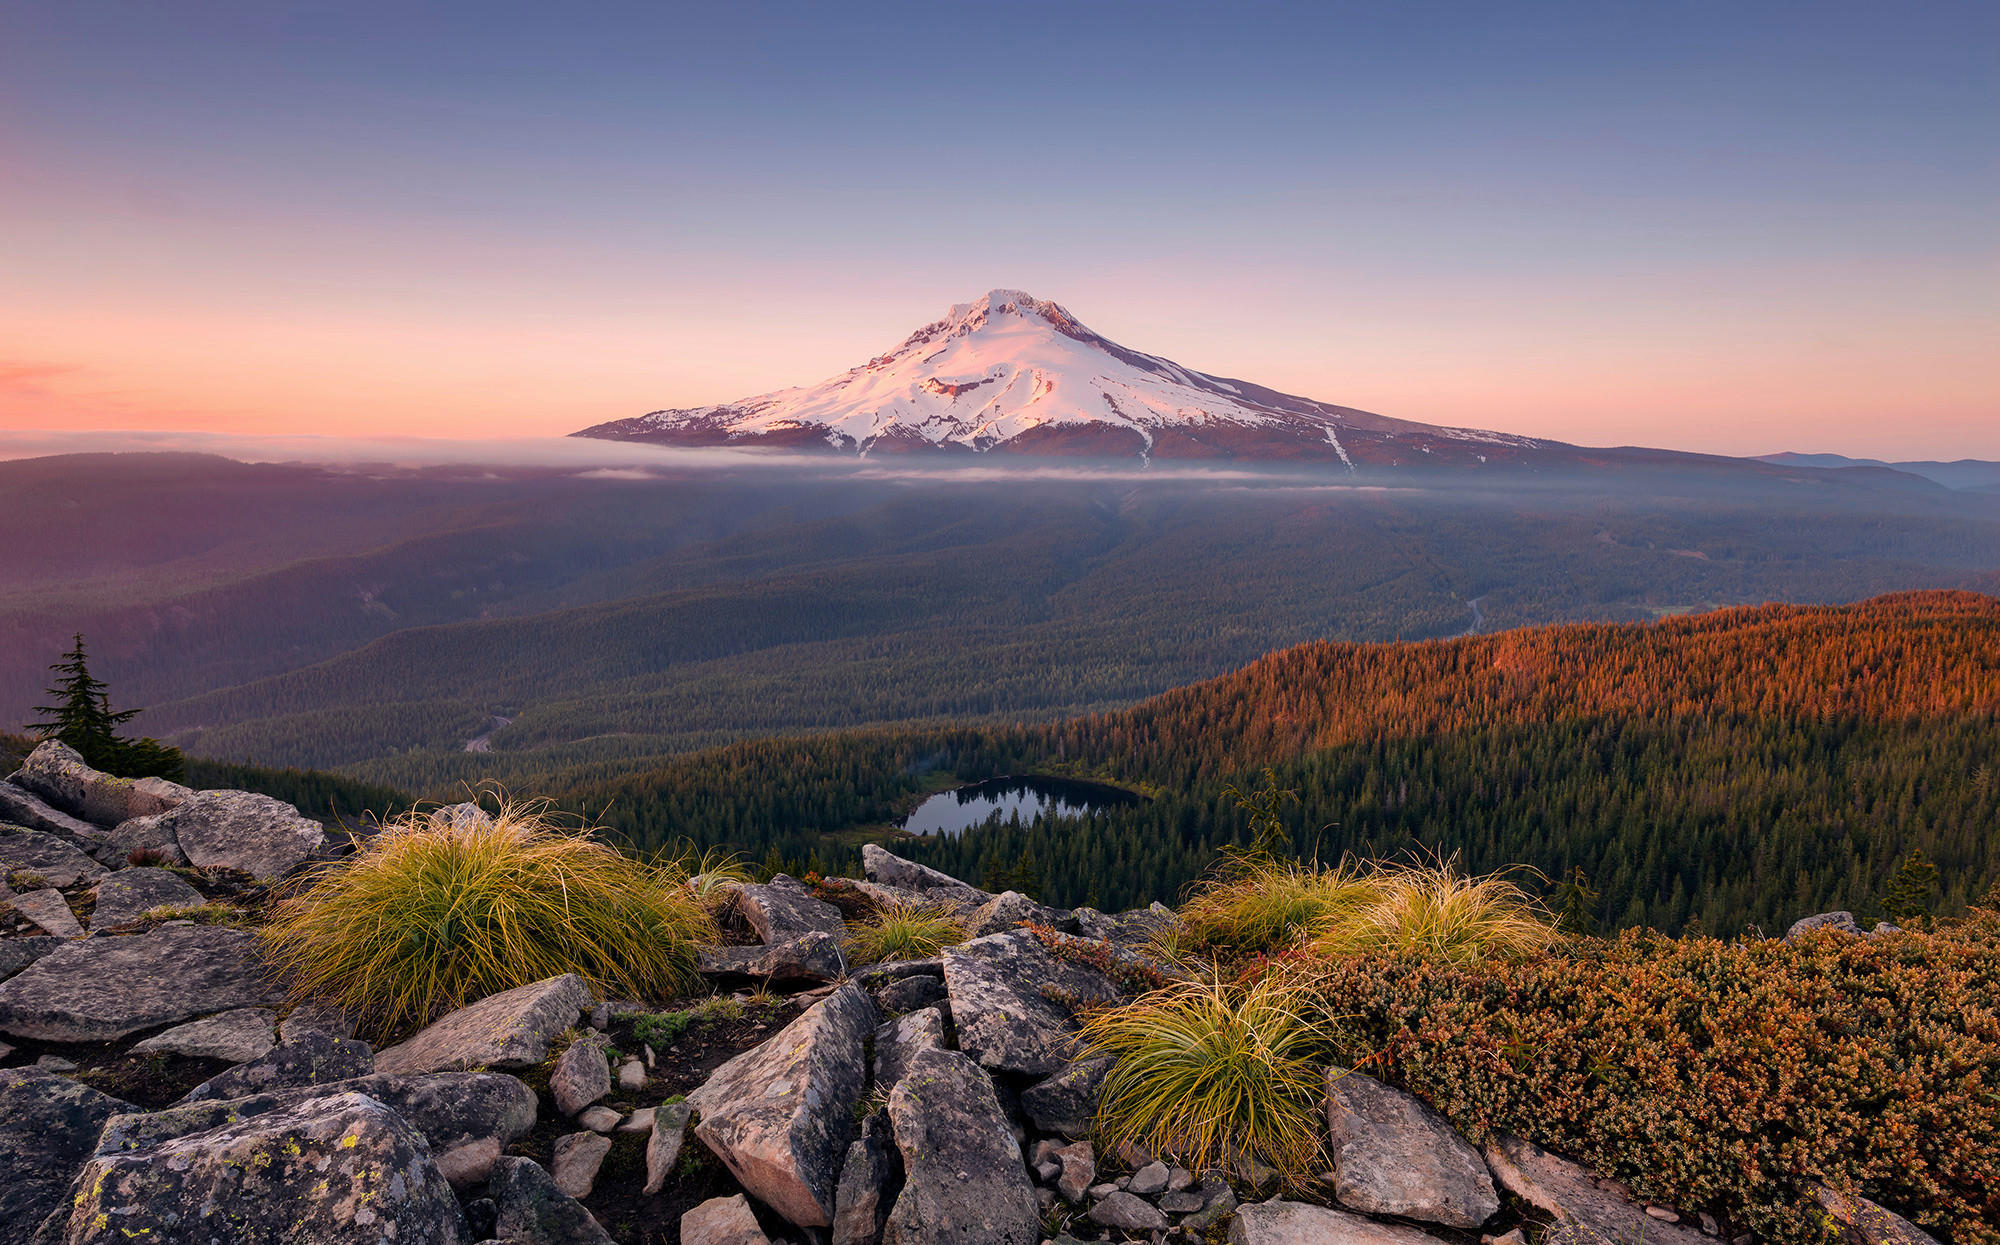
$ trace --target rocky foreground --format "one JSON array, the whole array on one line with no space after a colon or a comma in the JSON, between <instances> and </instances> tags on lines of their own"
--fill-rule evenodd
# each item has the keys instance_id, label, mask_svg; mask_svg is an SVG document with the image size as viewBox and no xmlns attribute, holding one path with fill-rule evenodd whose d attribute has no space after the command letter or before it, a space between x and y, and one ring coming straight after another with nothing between
<instances>
[{"instance_id":1,"label":"rocky foreground","mask_svg":"<svg viewBox=\"0 0 2000 1245\"><path fill-rule=\"evenodd\" d=\"M688 1204L660 1230L630 1229L616 1238L745 1245L781 1240L838 1245L1032 1245L1053 1239L1379 1245L1534 1240L1694 1245L1728 1237L1728 1225L1634 1202L1616 1185L1516 1137L1498 1136L1477 1147L1422 1101L1358 1072L1329 1077L1325 1109L1332 1167L1277 1195L1278 1175L1247 1159L1231 1172L1192 1172L1130 1148L1100 1154L1090 1124L1108 1060L1076 1057L1074 1007L1119 1001L1177 971L1146 956L1148 941L1171 911L1050 910L1015 892L995 896L870 845L863 879L832 884L873 901L948 904L972 936L933 959L849 969L841 910L793 878L727 886L729 919L745 943L708 953L702 971L723 990L753 981L789 992L735 1025L725 1059L706 1067L692 1037L640 1039L660 1000L599 1000L577 976L560 976L483 999L380 1051L355 1038L345 1017L320 1005L289 1006L246 929L211 923L217 893L253 904L263 886L337 850L319 825L269 797L102 776L58 744L43 744L0 792L0 1037L0 1243L360 1242L590 1245L615 1239L591 1207ZM1851 1242L1913 1244L1933 1239L1884 1209L1821 1191L1828 1225ZM151 1083L144 1106L92 1085L77 1061L136 1060L194 1082L168 1099Z\"/></svg>"}]
</instances>

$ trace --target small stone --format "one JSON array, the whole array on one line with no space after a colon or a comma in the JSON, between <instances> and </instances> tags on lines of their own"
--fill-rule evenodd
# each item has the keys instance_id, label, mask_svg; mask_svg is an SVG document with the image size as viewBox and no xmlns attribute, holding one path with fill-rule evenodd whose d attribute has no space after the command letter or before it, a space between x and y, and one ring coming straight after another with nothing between
<instances>
[{"instance_id":1,"label":"small stone","mask_svg":"<svg viewBox=\"0 0 2000 1245\"><path fill-rule=\"evenodd\" d=\"M549 1087L557 1109L562 1115L572 1117L610 1092L612 1084L608 1061L603 1049L594 1038L586 1037L572 1043L558 1059L550 1074Z\"/></svg>"},{"instance_id":2,"label":"small stone","mask_svg":"<svg viewBox=\"0 0 2000 1245\"><path fill-rule=\"evenodd\" d=\"M612 1014L608 1003L599 1003L590 1011L589 1023L592 1028L601 1032L608 1029L612 1020Z\"/></svg>"},{"instance_id":3,"label":"small stone","mask_svg":"<svg viewBox=\"0 0 2000 1245\"><path fill-rule=\"evenodd\" d=\"M1149 1197L1167 1190L1170 1177L1169 1168L1162 1162L1156 1161L1141 1168L1134 1173L1126 1187L1129 1192L1144 1197Z\"/></svg>"},{"instance_id":4,"label":"small stone","mask_svg":"<svg viewBox=\"0 0 2000 1245\"><path fill-rule=\"evenodd\" d=\"M622 1133L650 1133L653 1129L656 1107L644 1107L634 1111L617 1125L616 1131Z\"/></svg>"},{"instance_id":5,"label":"small stone","mask_svg":"<svg viewBox=\"0 0 2000 1245\"><path fill-rule=\"evenodd\" d=\"M63 1074L75 1072L79 1066L72 1061L55 1055L43 1055L36 1060L34 1066L48 1072Z\"/></svg>"},{"instance_id":6,"label":"small stone","mask_svg":"<svg viewBox=\"0 0 2000 1245\"><path fill-rule=\"evenodd\" d=\"M557 1187L549 1173L530 1159L506 1156L496 1160L487 1190L495 1206L494 1237L513 1242L560 1242L564 1245L611 1245L611 1239L585 1207Z\"/></svg>"},{"instance_id":7,"label":"small stone","mask_svg":"<svg viewBox=\"0 0 2000 1245\"><path fill-rule=\"evenodd\" d=\"M1497 1236L1491 1235L1485 1235L1481 1236L1482 1245L1528 1245L1520 1227L1510 1229L1505 1233Z\"/></svg>"},{"instance_id":8,"label":"small stone","mask_svg":"<svg viewBox=\"0 0 2000 1245\"><path fill-rule=\"evenodd\" d=\"M1706 1212L1699 1212L1699 1219L1700 1225L1704 1234L1711 1236L1720 1236L1720 1225L1718 1220L1712 1215Z\"/></svg>"},{"instance_id":9,"label":"small stone","mask_svg":"<svg viewBox=\"0 0 2000 1245\"><path fill-rule=\"evenodd\" d=\"M1097 1202L1087 1214L1091 1222L1100 1226L1128 1231L1163 1231L1172 1225L1159 1209L1131 1193L1118 1190Z\"/></svg>"},{"instance_id":10,"label":"small stone","mask_svg":"<svg viewBox=\"0 0 2000 1245\"><path fill-rule=\"evenodd\" d=\"M1031 1163L1038 1164L1050 1158L1062 1147L1062 1143L1053 1139L1044 1138L1035 1142L1030 1150L1029 1159Z\"/></svg>"},{"instance_id":11,"label":"small stone","mask_svg":"<svg viewBox=\"0 0 2000 1245\"><path fill-rule=\"evenodd\" d=\"M646 1155L647 1179L642 1191L647 1195L656 1195L662 1191L667 1178L671 1174L684 1140L685 1130L691 1111L686 1102L661 1106L656 1109Z\"/></svg>"},{"instance_id":12,"label":"small stone","mask_svg":"<svg viewBox=\"0 0 2000 1245\"><path fill-rule=\"evenodd\" d=\"M1667 1223L1679 1223L1679 1215L1670 1209L1654 1205L1647 1205L1644 1212L1650 1217L1656 1220Z\"/></svg>"},{"instance_id":13,"label":"small stone","mask_svg":"<svg viewBox=\"0 0 2000 1245\"><path fill-rule=\"evenodd\" d=\"M1052 1185L1062 1173L1062 1164L1052 1160L1045 1160L1035 1165L1034 1169L1040 1182L1046 1185Z\"/></svg>"},{"instance_id":14,"label":"small stone","mask_svg":"<svg viewBox=\"0 0 2000 1245\"><path fill-rule=\"evenodd\" d=\"M589 1196L602 1163L612 1144L610 1140L592 1131L564 1135L556 1141L550 1170L557 1188L569 1196L580 1200Z\"/></svg>"},{"instance_id":15,"label":"small stone","mask_svg":"<svg viewBox=\"0 0 2000 1245\"><path fill-rule=\"evenodd\" d=\"M680 1239L683 1245L768 1245L769 1239L759 1227L744 1195L739 1193L733 1196L713 1198L684 1213L680 1221Z\"/></svg>"},{"instance_id":16,"label":"small stone","mask_svg":"<svg viewBox=\"0 0 2000 1245\"><path fill-rule=\"evenodd\" d=\"M1189 1214L1203 1209L1204 1200L1200 1194L1190 1191L1170 1191L1160 1196L1157 1203L1162 1211L1172 1214Z\"/></svg>"},{"instance_id":17,"label":"small stone","mask_svg":"<svg viewBox=\"0 0 2000 1245\"><path fill-rule=\"evenodd\" d=\"M1196 1182L1196 1178L1193 1172L1185 1168L1175 1166L1170 1169L1167 1188L1174 1192L1180 1192L1192 1188Z\"/></svg>"},{"instance_id":18,"label":"small stone","mask_svg":"<svg viewBox=\"0 0 2000 1245\"><path fill-rule=\"evenodd\" d=\"M85 932L59 890L47 888L18 895L10 901L16 912L50 935L60 938L73 939L82 937Z\"/></svg>"},{"instance_id":19,"label":"small stone","mask_svg":"<svg viewBox=\"0 0 2000 1245\"><path fill-rule=\"evenodd\" d=\"M1106 1182L1090 1186L1087 1190L1088 1195L1094 1199L1101 1199L1120 1191L1116 1183Z\"/></svg>"},{"instance_id":20,"label":"small stone","mask_svg":"<svg viewBox=\"0 0 2000 1245\"><path fill-rule=\"evenodd\" d=\"M630 1060L621 1065L617 1077L617 1082L620 1089L626 1092L636 1092L644 1087L646 1080L646 1066L636 1060Z\"/></svg>"},{"instance_id":21,"label":"small stone","mask_svg":"<svg viewBox=\"0 0 2000 1245\"><path fill-rule=\"evenodd\" d=\"M597 1133L607 1133L618 1127L622 1119L621 1113L612 1108L601 1105L594 1105L587 1108L577 1116L577 1122L587 1129Z\"/></svg>"}]
</instances>

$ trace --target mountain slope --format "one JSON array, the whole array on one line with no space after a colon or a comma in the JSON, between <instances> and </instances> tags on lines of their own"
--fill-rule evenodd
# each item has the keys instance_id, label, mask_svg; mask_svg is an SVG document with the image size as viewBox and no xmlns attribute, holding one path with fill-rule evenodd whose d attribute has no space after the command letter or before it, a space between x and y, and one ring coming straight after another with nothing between
<instances>
[{"instance_id":1,"label":"mountain slope","mask_svg":"<svg viewBox=\"0 0 2000 1245\"><path fill-rule=\"evenodd\" d=\"M581 430L576 436L694 446L747 445L868 453L920 451L993 452L1118 458L1235 459L1319 461L1343 466L1467 466L1527 460L1578 461L1612 455L1528 437L1415 423L1290 395L1246 382L1210 375L1116 344L1084 326L1063 307L1017 291L997 289L920 329L892 351L818 385L777 391L717 406L662 410Z\"/></svg>"}]
</instances>

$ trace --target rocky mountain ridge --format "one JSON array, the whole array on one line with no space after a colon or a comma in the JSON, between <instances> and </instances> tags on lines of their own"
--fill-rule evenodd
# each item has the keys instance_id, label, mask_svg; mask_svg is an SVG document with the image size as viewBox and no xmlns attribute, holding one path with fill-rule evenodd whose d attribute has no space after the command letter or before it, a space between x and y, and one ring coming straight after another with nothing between
<instances>
[{"instance_id":1,"label":"rocky mountain ridge","mask_svg":"<svg viewBox=\"0 0 2000 1245\"><path fill-rule=\"evenodd\" d=\"M1049 909L1014 891L994 895L870 844L861 879L716 884L744 944L713 950L702 970L724 990L750 980L791 991L684 1095L663 1094L677 1041L635 1026L653 1002L599 999L573 974L532 983L474 1002L384 1050L355 1039L348 1018L321 1006L291 1003L264 969L252 931L201 921L211 891L251 895L340 846L280 802L99 775L60 744L44 744L0 788L10 826L0 833L15 919L0 938L0 1170L0 1245L126 1241L590 1243L615 1239L593 1212L614 1190L627 1199L672 1198L693 1183L703 1196L656 1238L711 1245L1141 1241L1228 1239L1241 1245L1431 1245L1440 1241L1700 1243L1726 1236L1729 1226L1632 1201L1621 1188L1522 1139L1497 1134L1477 1147L1421 1100L1357 1071L1328 1076L1325 1107L1332 1172L1279 1175L1246 1156L1229 1172L1195 1173L1127 1146L1101 1153L1091 1134L1095 1099L1110 1061L1078 1056L1074 1008L1116 1002L1181 974L1148 954L1150 936L1175 916L1160 906L1121 914ZM932 959L850 967L838 936L848 895L952 907L969 936ZM107 1051L167 1062L200 1078L176 1096L142 1106L79 1079L75 1060ZM1819 1189L1824 1214L1853 1242L1918 1245L1933 1239L1882 1208ZM170 869L134 861L212 861Z\"/></svg>"}]
</instances>

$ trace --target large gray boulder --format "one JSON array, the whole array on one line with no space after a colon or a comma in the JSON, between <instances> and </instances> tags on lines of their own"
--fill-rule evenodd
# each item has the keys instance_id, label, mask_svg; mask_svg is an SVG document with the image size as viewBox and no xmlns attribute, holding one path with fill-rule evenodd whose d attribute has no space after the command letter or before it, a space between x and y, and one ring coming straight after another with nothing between
<instances>
[{"instance_id":1,"label":"large gray boulder","mask_svg":"<svg viewBox=\"0 0 2000 1245\"><path fill-rule=\"evenodd\" d=\"M310 1030L280 1042L263 1055L225 1071L189 1091L177 1105L208 1101L220 1101L289 1089L319 1086L363 1076L374 1071L374 1055L367 1043Z\"/></svg>"},{"instance_id":2,"label":"large gray boulder","mask_svg":"<svg viewBox=\"0 0 2000 1245\"><path fill-rule=\"evenodd\" d=\"M1380 1222L1333 1209L1275 1199L1238 1207L1227 1238L1232 1245L1438 1245L1441 1239L1414 1228Z\"/></svg>"},{"instance_id":3,"label":"large gray boulder","mask_svg":"<svg viewBox=\"0 0 2000 1245\"><path fill-rule=\"evenodd\" d=\"M174 837L172 825L164 813L128 819L104 834L89 850L98 861L114 869L125 868L134 852L144 851L156 853L160 864L182 866L190 863Z\"/></svg>"},{"instance_id":4,"label":"large gray boulder","mask_svg":"<svg viewBox=\"0 0 2000 1245\"><path fill-rule=\"evenodd\" d=\"M903 1077L916 1055L927 1049L949 1049L948 1028L944 1010L940 1005L909 1013L882 1025L876 1031L874 1039L874 1088L879 1093L891 1089Z\"/></svg>"},{"instance_id":5,"label":"large gray boulder","mask_svg":"<svg viewBox=\"0 0 2000 1245\"><path fill-rule=\"evenodd\" d=\"M355 1092L390 1106L424 1136L434 1159L456 1183L483 1181L502 1149L534 1128L538 1104L535 1093L515 1077L499 1073L455 1072L405 1077L374 1074L334 1083L169 1107L156 1112L123 1114L110 1118L96 1142L99 1154L149 1150L171 1140L242 1119L286 1109L320 1098Z\"/></svg>"},{"instance_id":6,"label":"large gray boulder","mask_svg":"<svg viewBox=\"0 0 2000 1245\"><path fill-rule=\"evenodd\" d=\"M989 1078L974 1061L956 1052L932 1050L921 1053L889 1096L888 1110L905 1171L904 1187L889 1214L883 1235L884 1245L1036 1245L1042 1238L1039 1205L1019 1150Z\"/></svg>"},{"instance_id":7,"label":"large gray boulder","mask_svg":"<svg viewBox=\"0 0 2000 1245\"><path fill-rule=\"evenodd\" d=\"M135 1044L131 1049L134 1054L165 1053L197 1058L217 1059L239 1064L258 1059L271 1052L276 1044L276 1012L266 1008L248 1008L234 1010L175 1027Z\"/></svg>"},{"instance_id":8,"label":"large gray boulder","mask_svg":"<svg viewBox=\"0 0 2000 1245\"><path fill-rule=\"evenodd\" d=\"M251 934L230 928L197 925L163 927L142 935L92 938L70 942L0 984L0 1033L42 1041L69 1042L109 1041L136 1032L230 1009L276 1005L283 992L268 978Z\"/></svg>"},{"instance_id":9,"label":"large gray boulder","mask_svg":"<svg viewBox=\"0 0 2000 1245\"><path fill-rule=\"evenodd\" d=\"M1696 1229L1653 1219L1639 1206L1602 1187L1587 1169L1511 1134L1497 1134L1483 1147L1483 1155L1495 1179L1506 1191L1554 1216L1557 1222L1593 1232L1613 1245L1701 1245L1710 1239Z\"/></svg>"},{"instance_id":10,"label":"large gray boulder","mask_svg":"<svg viewBox=\"0 0 2000 1245\"><path fill-rule=\"evenodd\" d=\"M72 1177L88 1158L106 1121L132 1106L69 1078L31 1069L0 1069L0 1245L26 1245L38 1225L63 1201Z\"/></svg>"},{"instance_id":11,"label":"large gray boulder","mask_svg":"<svg viewBox=\"0 0 2000 1245\"><path fill-rule=\"evenodd\" d=\"M103 833L100 828L55 808L33 792L10 781L0 781L0 823L7 823L29 829L89 840Z\"/></svg>"},{"instance_id":12,"label":"large gray boulder","mask_svg":"<svg viewBox=\"0 0 2000 1245\"><path fill-rule=\"evenodd\" d=\"M1812 932L1823 930L1859 936L1864 932L1850 911L1831 911L1802 918L1791 925L1784 937L1785 942L1793 942Z\"/></svg>"},{"instance_id":13,"label":"large gray boulder","mask_svg":"<svg viewBox=\"0 0 2000 1245\"><path fill-rule=\"evenodd\" d=\"M925 902L941 903L960 911L973 911L996 897L939 871L895 855L873 843L862 846L864 874L868 882L920 895Z\"/></svg>"},{"instance_id":14,"label":"large gray boulder","mask_svg":"<svg viewBox=\"0 0 2000 1245\"><path fill-rule=\"evenodd\" d=\"M434 1022L405 1043L377 1053L376 1071L407 1075L483 1067L500 1068L532 1067L545 1061L552 1039L575 1024L592 1002L590 989L575 974L564 974L497 994L464 1007Z\"/></svg>"},{"instance_id":15,"label":"large gray boulder","mask_svg":"<svg viewBox=\"0 0 2000 1245\"><path fill-rule=\"evenodd\" d=\"M225 867L268 880L283 877L295 867L321 853L326 841L321 824L303 816L291 805L268 796L246 791L201 791L160 818L159 829L170 834L190 863L198 867Z\"/></svg>"},{"instance_id":16,"label":"large gray boulder","mask_svg":"<svg viewBox=\"0 0 2000 1245\"><path fill-rule=\"evenodd\" d=\"M8 874L18 871L40 876L48 886L65 887L98 878L106 872L103 866L65 839L46 832L0 826L0 881L5 881Z\"/></svg>"},{"instance_id":17,"label":"large gray boulder","mask_svg":"<svg viewBox=\"0 0 2000 1245\"><path fill-rule=\"evenodd\" d=\"M846 973L847 965L839 938L822 931L808 931L769 945L704 947L698 953L698 970L705 975L720 979L751 978L769 982L788 983L836 981Z\"/></svg>"},{"instance_id":18,"label":"large gray boulder","mask_svg":"<svg viewBox=\"0 0 2000 1245\"><path fill-rule=\"evenodd\" d=\"M1010 890L1002 893L965 916L966 931L972 936L982 936L1014 929L1027 923L1053 927L1069 915L1038 903L1022 893Z\"/></svg>"},{"instance_id":19,"label":"large gray boulder","mask_svg":"<svg viewBox=\"0 0 2000 1245\"><path fill-rule=\"evenodd\" d=\"M700 1115L694 1134L723 1160L746 1190L791 1222L803 1227L830 1226L835 1208L835 1191L846 1151L856 1132L851 1109L866 1089L865 1050L877 1016L865 993L850 983L834 992L764 1043L722 1065L685 1100Z\"/></svg>"},{"instance_id":20,"label":"large gray boulder","mask_svg":"<svg viewBox=\"0 0 2000 1245\"><path fill-rule=\"evenodd\" d=\"M612 1239L584 1206L559 1189L548 1171L527 1158L503 1157L495 1162L486 1188L496 1210L494 1237L518 1245L612 1245Z\"/></svg>"},{"instance_id":21,"label":"large gray boulder","mask_svg":"<svg viewBox=\"0 0 2000 1245\"><path fill-rule=\"evenodd\" d=\"M103 877L94 890L95 906L91 916L91 929L102 930L133 921L154 908L199 906L205 898L183 879L164 869L147 867L123 869Z\"/></svg>"},{"instance_id":22,"label":"large gray boulder","mask_svg":"<svg viewBox=\"0 0 2000 1245\"><path fill-rule=\"evenodd\" d=\"M126 1245L135 1239L162 1243L228 1241L235 1245L381 1245L459 1245L469 1239L458 1202L420 1134L391 1108L360 1093L320 1098L171 1140L151 1150L98 1155L79 1174L63 1240L69 1245Z\"/></svg>"},{"instance_id":23,"label":"large gray boulder","mask_svg":"<svg viewBox=\"0 0 2000 1245\"><path fill-rule=\"evenodd\" d=\"M1941 1245L1935 1238L1906 1219L1862 1197L1843 1194L1823 1184L1815 1183L1810 1191L1844 1245Z\"/></svg>"},{"instance_id":24,"label":"large gray boulder","mask_svg":"<svg viewBox=\"0 0 2000 1245\"><path fill-rule=\"evenodd\" d=\"M1454 1130L1441 1114L1412 1095L1358 1072L1328 1071L1327 1111L1336 1198L1344 1205L1373 1215L1404 1217L1469 1229L1478 1227L1499 1210L1499 1199L1486 1165L1478 1151Z\"/></svg>"},{"instance_id":25,"label":"large gray boulder","mask_svg":"<svg viewBox=\"0 0 2000 1245\"><path fill-rule=\"evenodd\" d=\"M107 774L88 766L77 752L56 740L41 742L8 781L29 791L61 811L100 827L110 827L131 818L164 812L189 799L193 793L186 787L158 778L130 779Z\"/></svg>"},{"instance_id":26,"label":"large gray boulder","mask_svg":"<svg viewBox=\"0 0 2000 1245\"><path fill-rule=\"evenodd\" d=\"M1097 970L1053 957L1030 932L1020 931L985 936L942 951L944 970L959 1047L989 1070L1031 1076L1045 1076L1063 1067L1075 1053L1075 1026L1068 1006L1049 997L1053 994L1071 1002L1110 1002L1122 997L1116 984Z\"/></svg>"},{"instance_id":27,"label":"large gray boulder","mask_svg":"<svg viewBox=\"0 0 2000 1245\"><path fill-rule=\"evenodd\" d=\"M845 935L845 927L839 909L813 896L800 881L780 873L765 884L745 884L736 889L735 911L745 919L763 943L770 944L785 941L810 932L826 933L837 940Z\"/></svg>"}]
</instances>

